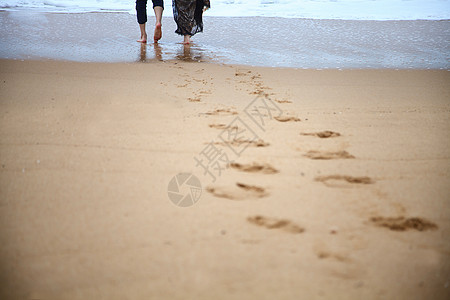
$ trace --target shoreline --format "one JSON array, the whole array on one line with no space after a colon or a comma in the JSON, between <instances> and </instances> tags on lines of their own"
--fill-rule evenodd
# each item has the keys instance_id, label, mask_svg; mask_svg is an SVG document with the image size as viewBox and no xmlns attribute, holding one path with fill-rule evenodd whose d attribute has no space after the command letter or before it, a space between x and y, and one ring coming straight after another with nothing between
<instances>
[{"instance_id":1,"label":"shoreline","mask_svg":"<svg viewBox=\"0 0 450 300\"><path fill-rule=\"evenodd\" d=\"M163 17L163 38L157 50L153 44L146 44L147 59L168 60L185 59L238 65L319 69L450 69L450 57L447 50L449 29L448 20L432 21L387 21L290 19L263 17L205 17L205 32L194 36L194 44L188 52L180 43L180 38L173 33L175 29L172 17ZM126 13L89 13L73 14L14 12L0 12L0 23L6 32L0 38L3 47L0 51L0 58L11 59L46 58L71 61L121 62L130 62L140 60L142 47L134 41L138 33L135 17ZM276 42L266 43L261 49L257 41L266 39ZM95 28L86 36L84 28ZM302 34L294 34L297 28L302 28ZM149 24L154 20L150 17Z\"/></svg>"},{"instance_id":2,"label":"shoreline","mask_svg":"<svg viewBox=\"0 0 450 300\"><path fill-rule=\"evenodd\" d=\"M389 22L400 21L398 22L409 21L413 22L416 21L450 21L450 18L442 18L428 19L424 18L410 19L367 19L359 18L361 19L353 18L322 18L306 17L272 16L238 16L204 15L205 18L257 18L280 19L288 19L330 21L356 21L379 22ZM132 13L127 11L116 11L112 10L92 11L75 12L59 11L50 11L42 9L36 8L27 8L5 9L0 9L0 13L7 12L22 12L31 13L54 14L98 14L107 13L114 14L126 14L131 16L136 17L136 12ZM164 14L162 18L173 18L173 16Z\"/></svg>"},{"instance_id":3,"label":"shoreline","mask_svg":"<svg viewBox=\"0 0 450 300\"><path fill-rule=\"evenodd\" d=\"M0 58L0 62L20 62L24 63L28 62L33 63L47 63L45 62L53 63L89 65L114 65L118 66L125 65L152 65L159 64L164 65L166 64L171 65L175 64L198 65L200 66L205 65L219 66L220 67L260 69L277 70L286 70L314 72L328 71L337 72L356 72L360 71L362 72L366 71L370 72L374 71L401 72L450 72L450 69L444 69L440 68L432 69L410 68L313 68L291 67L260 66L240 64L229 64L221 62L200 61L196 61L181 59L162 60L154 59L148 59L144 62L139 60L128 62L108 62L86 61L81 61L61 60L49 58L10 59Z\"/></svg>"}]
</instances>

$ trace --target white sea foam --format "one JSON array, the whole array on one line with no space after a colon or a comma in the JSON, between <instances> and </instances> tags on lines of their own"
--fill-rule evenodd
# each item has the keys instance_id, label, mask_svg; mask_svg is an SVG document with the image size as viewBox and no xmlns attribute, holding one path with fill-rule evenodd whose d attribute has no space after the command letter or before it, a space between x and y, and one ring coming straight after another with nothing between
<instances>
[{"instance_id":1,"label":"white sea foam","mask_svg":"<svg viewBox=\"0 0 450 300\"><path fill-rule=\"evenodd\" d=\"M450 0L211 0L212 9L206 13L210 16L253 16L299 18L324 19L367 20L415 20L419 19L434 20L450 19ZM135 14L134 1L130 0L0 0L0 9L9 10L31 9L49 12L63 12L72 13L105 11L118 12L124 12ZM166 9L164 15L172 16L171 6L173 1L165 0Z\"/></svg>"}]
</instances>

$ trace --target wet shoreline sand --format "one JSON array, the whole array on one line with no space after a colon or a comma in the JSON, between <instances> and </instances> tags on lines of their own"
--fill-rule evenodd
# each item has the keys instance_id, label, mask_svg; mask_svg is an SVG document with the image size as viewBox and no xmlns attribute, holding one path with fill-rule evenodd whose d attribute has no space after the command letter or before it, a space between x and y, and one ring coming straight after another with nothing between
<instances>
[{"instance_id":1,"label":"wet shoreline sand","mask_svg":"<svg viewBox=\"0 0 450 300\"><path fill-rule=\"evenodd\" d=\"M450 270L449 169L449 72L432 70L299 70L291 68L267 68L187 62L174 60L163 63L94 63L0 60L0 221L1 299L193 299L448 299ZM179 172L190 172L199 178L203 189L200 199L193 207L179 208L168 199L168 184ZM236 162L213 181L195 161L211 143ZM261 141L251 144L237 157L222 140L228 125L251 128ZM274 102L282 115L270 119L259 129L244 111L259 95ZM232 147L242 146L238 139Z\"/></svg>"},{"instance_id":2,"label":"wet shoreline sand","mask_svg":"<svg viewBox=\"0 0 450 300\"><path fill-rule=\"evenodd\" d=\"M331 68L354 69L368 68L415 69L448 69L450 58L450 20L434 21L419 20L415 21L363 21L244 17L205 17L205 32L197 35L193 39L195 43L186 55L183 45L178 44L182 39L174 33L175 25L172 17L163 17L163 38L158 48L149 43L145 48L147 56L143 59L141 48L135 41L139 36L139 30L134 16L124 13L82 13L78 14L46 13L27 11L7 12L3 10L0 14L0 24L3 30L0 40L0 59L48 59L87 62L127 62L187 59L206 62L273 67L286 67L316 69ZM154 19L150 18L148 24L152 24ZM149 34L154 29L149 25Z\"/></svg>"}]
</instances>

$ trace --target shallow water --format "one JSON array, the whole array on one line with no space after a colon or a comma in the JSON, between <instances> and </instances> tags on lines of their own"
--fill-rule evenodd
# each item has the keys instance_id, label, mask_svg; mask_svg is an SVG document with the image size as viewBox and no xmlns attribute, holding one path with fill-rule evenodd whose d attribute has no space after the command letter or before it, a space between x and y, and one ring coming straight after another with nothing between
<instances>
[{"instance_id":1,"label":"shallow water","mask_svg":"<svg viewBox=\"0 0 450 300\"><path fill-rule=\"evenodd\" d=\"M450 0L301 0L213 0L211 9L207 12L207 16L246 17L252 16L267 17L326 19L361 20L435 20L450 19ZM135 15L134 0L15 0L0 0L0 8L11 11L25 9L31 9L46 12L80 13L85 12L126 12ZM165 8L165 16L172 16L172 1L167 0L164 2Z\"/></svg>"},{"instance_id":2,"label":"shallow water","mask_svg":"<svg viewBox=\"0 0 450 300\"><path fill-rule=\"evenodd\" d=\"M183 39L174 33L175 25L172 18L166 17L163 21L163 38L159 45L148 44L143 47L135 41L139 36L139 32L135 17L125 13L94 13L72 14L22 12L0 12L0 24L3 31L0 37L0 58L19 59L50 59L80 61L111 62L154 62L170 60L206 61L210 62L278 67L313 68L391 68L450 69L450 21L362 21L295 19L258 17L205 17L205 32L194 36L194 44L188 48L178 43ZM149 25L149 33L154 29ZM150 19L149 24L154 22Z\"/></svg>"}]
</instances>

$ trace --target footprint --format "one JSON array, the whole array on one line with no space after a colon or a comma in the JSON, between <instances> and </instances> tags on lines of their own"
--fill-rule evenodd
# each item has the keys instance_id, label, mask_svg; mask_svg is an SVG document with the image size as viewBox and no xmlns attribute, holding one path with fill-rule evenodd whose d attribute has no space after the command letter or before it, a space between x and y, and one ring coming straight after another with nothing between
<instances>
[{"instance_id":1,"label":"footprint","mask_svg":"<svg viewBox=\"0 0 450 300\"><path fill-rule=\"evenodd\" d=\"M234 130L238 130L238 126L233 126L222 124L209 124L210 129L211 128L220 129L224 130L225 129Z\"/></svg>"},{"instance_id":2,"label":"footprint","mask_svg":"<svg viewBox=\"0 0 450 300\"><path fill-rule=\"evenodd\" d=\"M267 228L268 229L278 229L291 233L302 233L306 230L305 229L294 223L288 220L284 219L279 219L266 217L258 215L255 216L247 218L247 221L255 225Z\"/></svg>"},{"instance_id":3,"label":"footprint","mask_svg":"<svg viewBox=\"0 0 450 300\"><path fill-rule=\"evenodd\" d=\"M302 121L299 118L291 116L278 116L280 117L275 117L273 118L280 122L297 122Z\"/></svg>"},{"instance_id":4,"label":"footprint","mask_svg":"<svg viewBox=\"0 0 450 300\"><path fill-rule=\"evenodd\" d=\"M321 138L325 138L336 137L341 136L341 134L337 132L329 131L320 131L322 132L308 133L301 133L301 135L310 136L315 136Z\"/></svg>"},{"instance_id":5,"label":"footprint","mask_svg":"<svg viewBox=\"0 0 450 300\"><path fill-rule=\"evenodd\" d=\"M238 182L235 187L231 188L219 187L207 187L205 191L212 193L215 197L225 198L233 200L242 200L252 198L261 198L269 195L264 188L257 186L244 184Z\"/></svg>"},{"instance_id":6,"label":"footprint","mask_svg":"<svg viewBox=\"0 0 450 300\"><path fill-rule=\"evenodd\" d=\"M237 77L241 77L241 80L238 81L238 83L245 84L247 84L247 90L250 94L257 95L263 95L268 96L267 90L273 89L268 86L264 85L261 74L255 73L257 74L252 74L251 70L246 72L242 70L237 69L239 70L235 70L235 76Z\"/></svg>"},{"instance_id":7,"label":"footprint","mask_svg":"<svg viewBox=\"0 0 450 300\"><path fill-rule=\"evenodd\" d=\"M235 72L235 76L248 76L252 73L249 69L248 71L236 69Z\"/></svg>"},{"instance_id":8,"label":"footprint","mask_svg":"<svg viewBox=\"0 0 450 300\"><path fill-rule=\"evenodd\" d=\"M309 158L312 159L320 159L324 160L333 159L351 159L355 158L354 156L350 154L346 151L330 152L312 151L308 151L304 156Z\"/></svg>"},{"instance_id":9,"label":"footprint","mask_svg":"<svg viewBox=\"0 0 450 300\"><path fill-rule=\"evenodd\" d=\"M200 102L201 101L200 97L195 97L193 98L189 97L188 100L190 102Z\"/></svg>"},{"instance_id":10,"label":"footprint","mask_svg":"<svg viewBox=\"0 0 450 300\"><path fill-rule=\"evenodd\" d=\"M239 195L237 195L233 192L231 192L221 187L207 187L206 190L207 192L211 193L215 196L221 198L225 198L234 200L239 199Z\"/></svg>"},{"instance_id":11,"label":"footprint","mask_svg":"<svg viewBox=\"0 0 450 300\"><path fill-rule=\"evenodd\" d=\"M235 111L227 108L223 108L221 109L216 109L213 111L211 111L204 114L211 115L234 115L239 114Z\"/></svg>"},{"instance_id":12,"label":"footprint","mask_svg":"<svg viewBox=\"0 0 450 300\"><path fill-rule=\"evenodd\" d=\"M330 268L329 271L330 275L331 275L340 279L356 281L358 279L359 279L363 278L366 273L365 269L359 265L354 265L354 263L350 264L347 264L343 265L344 267L343 269L341 265L339 268ZM361 287L360 282L359 282L354 286L358 287Z\"/></svg>"},{"instance_id":13,"label":"footprint","mask_svg":"<svg viewBox=\"0 0 450 300\"><path fill-rule=\"evenodd\" d=\"M342 279L349 280L359 279L363 277L365 273L365 268L359 263L351 258L350 253L347 249L340 249L336 247L337 245L336 243L332 243L328 246L322 242L319 241L319 244L314 246L314 252L317 257L320 261L326 261L321 266L324 270L332 276Z\"/></svg>"},{"instance_id":14,"label":"footprint","mask_svg":"<svg viewBox=\"0 0 450 300\"><path fill-rule=\"evenodd\" d=\"M241 183L236 183L237 186L242 189L248 191L250 191L257 194L261 194L261 195L266 192L264 188L252 185L249 185Z\"/></svg>"},{"instance_id":15,"label":"footprint","mask_svg":"<svg viewBox=\"0 0 450 300\"><path fill-rule=\"evenodd\" d=\"M232 163L231 162L230 167L241 171L247 172L254 173L273 174L278 173L279 171L271 166L267 164L259 164L255 163L251 164L246 164Z\"/></svg>"},{"instance_id":16,"label":"footprint","mask_svg":"<svg viewBox=\"0 0 450 300\"><path fill-rule=\"evenodd\" d=\"M257 95L268 96L269 94L263 89L256 89L253 91L249 93L252 95Z\"/></svg>"},{"instance_id":17,"label":"footprint","mask_svg":"<svg viewBox=\"0 0 450 300\"><path fill-rule=\"evenodd\" d=\"M402 217L373 217L369 220L375 225L381 227L385 227L391 230L396 231L406 231L410 229L416 230L418 231L435 230L439 229L437 225L425 219L417 217L408 218Z\"/></svg>"},{"instance_id":18,"label":"footprint","mask_svg":"<svg viewBox=\"0 0 450 300\"><path fill-rule=\"evenodd\" d=\"M337 253L333 253L326 251L320 250L322 251L316 251L316 254L319 259L326 259L330 258L341 262L348 262L349 260L349 258L343 255Z\"/></svg>"},{"instance_id":19,"label":"footprint","mask_svg":"<svg viewBox=\"0 0 450 300\"><path fill-rule=\"evenodd\" d=\"M259 82L255 82L257 83L254 83L255 92L254 90L253 94L260 92L266 92L264 91L269 90L273 89L267 86L263 85L263 83Z\"/></svg>"},{"instance_id":20,"label":"footprint","mask_svg":"<svg viewBox=\"0 0 450 300\"><path fill-rule=\"evenodd\" d=\"M371 184L376 182L369 177L356 177L344 175L330 175L328 176L319 176L314 179L317 181L322 182L326 185L330 187L345 187L352 186L356 184Z\"/></svg>"},{"instance_id":21,"label":"footprint","mask_svg":"<svg viewBox=\"0 0 450 300\"><path fill-rule=\"evenodd\" d=\"M235 139L230 142L215 142L214 144L220 145L227 146L228 144L234 146L240 146L244 144L248 144L248 146L259 147L266 147L270 145L271 144L267 143L260 139L258 140L239 139Z\"/></svg>"}]
</instances>

